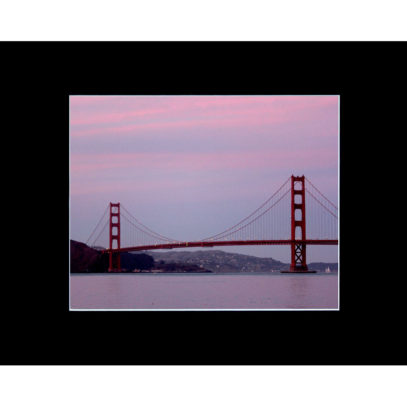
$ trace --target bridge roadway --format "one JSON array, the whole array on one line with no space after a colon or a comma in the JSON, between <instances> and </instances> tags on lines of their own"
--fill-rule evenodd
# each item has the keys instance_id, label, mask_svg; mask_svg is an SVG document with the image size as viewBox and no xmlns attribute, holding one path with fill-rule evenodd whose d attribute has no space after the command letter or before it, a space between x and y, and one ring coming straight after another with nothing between
<instances>
[{"instance_id":1,"label":"bridge roadway","mask_svg":"<svg viewBox=\"0 0 407 407\"><path fill-rule=\"evenodd\" d=\"M289 239L287 240L252 240L230 241L201 241L181 242L177 242L161 244L127 247L116 249L107 249L100 251L103 253L108 253L110 252L115 253L152 250L182 248L205 247L228 246L258 245L290 245L294 243L296 244L317 245L338 245L338 240L319 239L317 240L293 240Z\"/></svg>"}]
</instances>

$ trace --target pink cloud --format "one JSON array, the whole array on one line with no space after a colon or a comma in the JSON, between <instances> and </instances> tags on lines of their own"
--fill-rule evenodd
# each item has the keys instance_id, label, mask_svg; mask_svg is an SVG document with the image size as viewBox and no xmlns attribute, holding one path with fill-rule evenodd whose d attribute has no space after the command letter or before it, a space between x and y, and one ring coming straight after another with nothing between
<instances>
[{"instance_id":1,"label":"pink cloud","mask_svg":"<svg viewBox=\"0 0 407 407\"><path fill-rule=\"evenodd\" d=\"M255 168L268 168L272 167L289 168L314 161L314 167L323 167L337 161L337 153L327 148L320 148L307 151L293 150L284 150L237 152L222 152L204 153L200 152L190 153L128 153L95 155L91 154L76 154L71 159L71 174L80 174L94 172L100 172L104 170L140 168L147 169L152 167L157 170L183 170L188 171L234 169Z\"/></svg>"},{"instance_id":2,"label":"pink cloud","mask_svg":"<svg viewBox=\"0 0 407 407\"><path fill-rule=\"evenodd\" d=\"M157 178L153 181L139 177L136 181L133 179L126 179L120 178L120 182L116 179L102 179L94 180L90 183L83 183L77 182L71 183L70 193L72 196L87 195L101 195L113 197L125 192L130 192L134 194L143 194L144 199L151 200L157 193L157 191L164 191L182 188L184 189L193 187L195 183L194 179L174 179L169 186L167 178ZM142 199L139 195L137 199Z\"/></svg>"},{"instance_id":3,"label":"pink cloud","mask_svg":"<svg viewBox=\"0 0 407 407\"><path fill-rule=\"evenodd\" d=\"M99 136L104 135L125 135L134 136L141 132L148 130L158 130L162 131L169 130L181 130L198 128L205 129L238 128L237 129L258 127L259 125L263 126L289 122L290 118L285 114L276 112L266 115L264 111L260 111L249 113L247 111L235 112L238 117L224 117L218 118L213 117L209 119L181 120L176 121L141 123L90 129L84 130L75 130L71 131L71 137ZM297 116L297 119L308 120L312 120L315 116L305 112L301 116Z\"/></svg>"},{"instance_id":4,"label":"pink cloud","mask_svg":"<svg viewBox=\"0 0 407 407\"><path fill-rule=\"evenodd\" d=\"M112 104L109 111L97 110L75 109L75 100L71 109L71 133L72 137L94 136L113 133L118 134L133 133L148 130L181 129L197 127L211 128L252 126L261 124L267 125L295 120L305 120L320 114L319 108L337 104L338 100L337 96L315 97L294 96L290 97L177 97L170 99L157 97L126 99L116 99L123 102L118 106ZM81 125L93 125L94 127L80 128ZM139 102L138 106L135 102Z\"/></svg>"},{"instance_id":5,"label":"pink cloud","mask_svg":"<svg viewBox=\"0 0 407 407\"><path fill-rule=\"evenodd\" d=\"M121 112L105 113L101 112L97 112L90 114L85 111L81 111L77 112L71 116L70 125L76 126L79 125L94 124L115 123L120 122L126 120L137 118L142 118L156 115L167 111L164 109L144 109L142 110L137 110Z\"/></svg>"}]
</instances>

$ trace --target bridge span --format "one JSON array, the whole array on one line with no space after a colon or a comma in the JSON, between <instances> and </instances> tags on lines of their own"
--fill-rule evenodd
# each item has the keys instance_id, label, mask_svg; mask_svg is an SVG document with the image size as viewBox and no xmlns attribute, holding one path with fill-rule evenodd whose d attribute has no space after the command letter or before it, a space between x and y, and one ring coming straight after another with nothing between
<instances>
[{"instance_id":1,"label":"bridge span","mask_svg":"<svg viewBox=\"0 0 407 407\"><path fill-rule=\"evenodd\" d=\"M109 254L109 271L121 271L120 262L120 253L150 250L233 246L272 245L289 245L291 249L291 257L290 272L307 272L306 249L307 245L338 245L338 208L304 176L297 176L291 175L277 191L258 208L248 216L233 226L215 235L196 241L181 241L164 236L151 230L137 219L118 202L109 204L88 240L95 234L95 243L108 227L108 242L97 246L107 247L101 252ZM96 233L105 216L109 216L100 233ZM306 196L309 198L306 211ZM309 211L311 215L305 215Z\"/></svg>"},{"instance_id":2,"label":"bridge span","mask_svg":"<svg viewBox=\"0 0 407 407\"><path fill-rule=\"evenodd\" d=\"M212 242L202 241L178 242L171 243L147 245L112 249L106 248L105 250L101 250L102 253L119 253L139 251L144 251L168 249L189 248L195 248L200 247L207 248L221 246L235 246L268 245L290 245L294 244L315 245L338 245L338 239L314 239L312 240L259 240L225 241L216 241Z\"/></svg>"}]
</instances>

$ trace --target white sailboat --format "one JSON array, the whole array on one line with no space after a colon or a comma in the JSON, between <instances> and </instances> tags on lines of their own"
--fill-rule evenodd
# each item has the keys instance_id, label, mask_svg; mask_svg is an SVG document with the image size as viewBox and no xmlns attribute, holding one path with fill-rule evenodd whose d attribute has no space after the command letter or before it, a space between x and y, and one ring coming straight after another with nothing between
<instances>
[{"instance_id":1,"label":"white sailboat","mask_svg":"<svg viewBox=\"0 0 407 407\"><path fill-rule=\"evenodd\" d=\"M325 269L325 273L330 273L331 271L329 267L329 266Z\"/></svg>"}]
</instances>

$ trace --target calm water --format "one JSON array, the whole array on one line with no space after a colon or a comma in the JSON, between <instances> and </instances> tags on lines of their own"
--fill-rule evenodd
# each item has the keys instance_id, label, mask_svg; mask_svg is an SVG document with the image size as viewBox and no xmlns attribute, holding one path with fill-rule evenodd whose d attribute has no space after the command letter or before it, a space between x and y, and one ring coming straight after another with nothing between
<instances>
[{"instance_id":1,"label":"calm water","mask_svg":"<svg viewBox=\"0 0 407 407\"><path fill-rule=\"evenodd\" d=\"M71 309L305 309L338 309L338 274L322 274L290 275L277 273L272 275L256 274L245 275L239 274L121 274L79 274L71 275L70 285L71 301Z\"/></svg>"}]
</instances>

